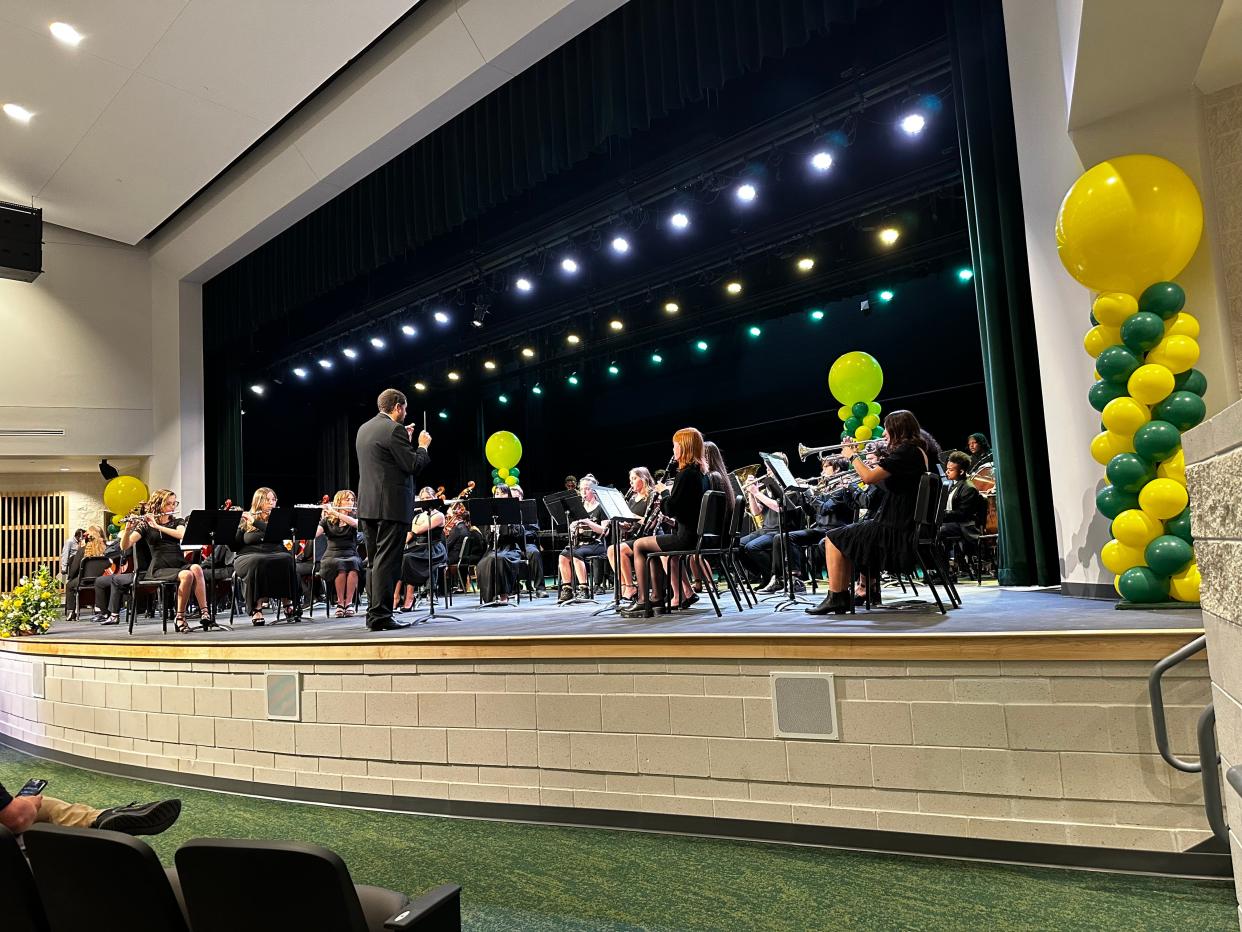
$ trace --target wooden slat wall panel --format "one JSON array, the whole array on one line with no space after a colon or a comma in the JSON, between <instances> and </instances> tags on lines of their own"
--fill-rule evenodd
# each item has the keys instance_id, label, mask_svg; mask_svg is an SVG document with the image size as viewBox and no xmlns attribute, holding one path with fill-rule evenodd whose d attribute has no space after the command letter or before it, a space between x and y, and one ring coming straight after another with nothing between
<instances>
[{"instance_id":1,"label":"wooden slat wall panel","mask_svg":"<svg viewBox=\"0 0 1242 932\"><path fill-rule=\"evenodd\" d=\"M67 510L66 496L62 493L0 493L0 592L10 592L23 576L29 575L41 566L57 569L62 545L67 535L65 519Z\"/></svg>"}]
</instances>

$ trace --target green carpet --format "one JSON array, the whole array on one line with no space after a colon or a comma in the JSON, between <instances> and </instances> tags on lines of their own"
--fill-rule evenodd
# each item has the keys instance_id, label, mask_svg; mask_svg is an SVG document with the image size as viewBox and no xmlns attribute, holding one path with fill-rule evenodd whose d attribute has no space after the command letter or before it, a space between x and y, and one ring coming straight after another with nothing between
<instances>
[{"instance_id":1,"label":"green carpet","mask_svg":"<svg viewBox=\"0 0 1242 932\"><path fill-rule=\"evenodd\" d=\"M415 894L444 881L462 884L465 925L470 930L658 930L955 929L1238 930L1238 916L1231 884L1032 868L1022 868L710 839L368 812L171 788L41 761L0 746L0 781L13 790L32 776L50 780L48 795L99 806L178 795L184 802L183 816L168 833L148 840L168 865L178 845L195 836L226 836L304 840L328 846L343 856L355 880Z\"/></svg>"}]
</instances>

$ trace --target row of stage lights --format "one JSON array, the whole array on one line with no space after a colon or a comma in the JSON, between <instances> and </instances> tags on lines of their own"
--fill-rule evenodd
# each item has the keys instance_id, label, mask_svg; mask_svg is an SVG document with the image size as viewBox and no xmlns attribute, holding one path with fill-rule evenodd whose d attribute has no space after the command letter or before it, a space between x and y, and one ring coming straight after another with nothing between
<instances>
[{"instance_id":1,"label":"row of stage lights","mask_svg":"<svg viewBox=\"0 0 1242 932\"><path fill-rule=\"evenodd\" d=\"M940 108L940 100L933 95L925 95L913 102L913 106L898 119L897 128L908 137L917 137L925 129L929 116ZM820 145L806 160L812 173L823 175L830 171L835 161L831 147ZM734 198L742 207L755 202L760 194L757 180L742 180L733 189ZM682 233L692 226L692 216L688 208L679 207L667 216L666 226L674 234ZM903 233L898 226L887 224L875 233L879 242L885 249L896 245ZM616 258L623 258L631 252L630 238L623 233L617 233L609 240L609 248ZM529 273L521 272L511 282L518 295L527 296L536 290L535 280ZM581 271L581 263L576 255L566 254L559 260L559 269L564 276L573 277ZM728 297L736 298L744 292L744 283L739 277L729 277L722 288ZM439 329L446 328L453 322L453 316L446 308L432 312L431 319ZM805 274L814 270L816 259L810 255L801 255L793 262L798 273ZM325 372L334 370L336 363L331 354L326 353L316 358L313 365ZM290 370L298 380L308 380L312 373L312 363L300 363ZM366 341L375 352L385 352L389 341L379 335L371 335ZM485 306L477 306L470 324L476 328L483 328L488 311ZM676 315L682 307L675 296L669 296L662 304L665 314ZM361 357L360 349L348 344L340 349L340 355L351 363ZM398 327L405 339L418 338L420 331L413 323L405 322ZM528 361L536 357L535 349L527 345L520 350L521 356ZM609 321L610 331L624 331L624 322L617 317ZM565 337L569 346L581 346L581 337L571 332ZM262 396L266 389L265 384L260 382L250 385L252 393ZM886 303L894 297L891 291L883 290L877 294L881 302ZM489 372L497 368L496 361L488 359L483 365ZM452 383L460 380L460 374L451 370L447 376ZM426 391L426 384L420 380L414 386L420 391ZM972 274L968 268L960 272L968 281ZM834 133L824 138L832 140Z\"/></svg>"}]
</instances>

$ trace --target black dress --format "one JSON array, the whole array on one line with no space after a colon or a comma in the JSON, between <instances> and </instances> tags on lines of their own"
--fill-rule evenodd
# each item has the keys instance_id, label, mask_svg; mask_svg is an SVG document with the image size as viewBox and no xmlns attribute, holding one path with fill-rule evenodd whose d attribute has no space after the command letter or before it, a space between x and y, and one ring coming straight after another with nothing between
<instances>
[{"instance_id":1,"label":"black dress","mask_svg":"<svg viewBox=\"0 0 1242 932\"><path fill-rule=\"evenodd\" d=\"M672 489L662 505L663 514L674 519L676 524L672 533L656 535L655 540L661 551L694 549L697 539L698 521L704 493L709 490L709 477L694 466L679 470L673 483Z\"/></svg>"},{"instance_id":2,"label":"black dress","mask_svg":"<svg viewBox=\"0 0 1242 932\"><path fill-rule=\"evenodd\" d=\"M259 600L266 598L283 598L292 599L300 589L297 580L295 558L281 543L263 543L262 539L266 531L267 523L264 519L255 519L252 530L245 530L244 525L239 526L238 537L239 544L234 560L234 572L243 583L247 612L254 615Z\"/></svg>"},{"instance_id":3,"label":"black dress","mask_svg":"<svg viewBox=\"0 0 1242 932\"><path fill-rule=\"evenodd\" d=\"M927 462L921 449L911 444L904 444L890 450L876 465L890 473L884 481L884 495L877 509L869 512L866 519L846 526L829 530L826 536L856 568L865 568L874 573L884 569L904 573L912 571L915 564L914 530L915 526L915 507L920 479L927 470Z\"/></svg>"},{"instance_id":4,"label":"black dress","mask_svg":"<svg viewBox=\"0 0 1242 932\"><path fill-rule=\"evenodd\" d=\"M338 523L323 519L320 524L328 543L320 562L320 574L326 583L332 583L339 574L353 572L361 572L362 561L358 551L358 532L356 528L342 521Z\"/></svg>"},{"instance_id":5,"label":"black dress","mask_svg":"<svg viewBox=\"0 0 1242 932\"><path fill-rule=\"evenodd\" d=\"M447 550L444 540L443 526L431 528L429 534L416 534L405 549L402 562L401 583L419 586L427 581L429 568L428 541L430 536L430 565L432 569L447 564ZM422 512L430 517L433 512Z\"/></svg>"},{"instance_id":6,"label":"black dress","mask_svg":"<svg viewBox=\"0 0 1242 932\"><path fill-rule=\"evenodd\" d=\"M153 527L143 525L138 534L149 552L150 560L146 575L150 579L168 580L177 578L181 570L186 568L179 539L163 533ZM184 519L174 518L166 527L178 528L184 526Z\"/></svg>"},{"instance_id":7,"label":"black dress","mask_svg":"<svg viewBox=\"0 0 1242 932\"><path fill-rule=\"evenodd\" d=\"M501 596L512 595L518 591L526 557L521 534L513 533L524 529L507 525L497 539L496 546L488 550L478 563L477 574L480 599L484 604L497 602Z\"/></svg>"},{"instance_id":8,"label":"black dress","mask_svg":"<svg viewBox=\"0 0 1242 932\"><path fill-rule=\"evenodd\" d=\"M573 548L572 555L574 559L585 560L595 557L603 556L607 549L603 537L588 529L583 529L577 533L576 538L577 546ZM598 524L603 524L604 520L602 504L597 500L595 505L585 509L588 519ZM571 555L571 548L567 547L561 552L563 557Z\"/></svg>"}]
</instances>

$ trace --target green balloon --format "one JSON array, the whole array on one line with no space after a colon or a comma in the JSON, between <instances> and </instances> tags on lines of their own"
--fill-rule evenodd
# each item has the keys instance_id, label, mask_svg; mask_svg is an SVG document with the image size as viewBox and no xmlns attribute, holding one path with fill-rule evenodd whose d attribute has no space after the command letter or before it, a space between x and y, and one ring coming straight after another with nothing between
<instances>
[{"instance_id":1,"label":"green balloon","mask_svg":"<svg viewBox=\"0 0 1242 932\"><path fill-rule=\"evenodd\" d=\"M1207 389L1207 380L1205 375L1199 370L1192 368L1176 375L1174 379L1175 390L1182 391L1188 391L1200 396L1204 395Z\"/></svg>"},{"instance_id":2,"label":"green balloon","mask_svg":"<svg viewBox=\"0 0 1242 932\"><path fill-rule=\"evenodd\" d=\"M1194 544L1191 529L1191 510L1189 504L1181 513L1165 522L1165 534L1177 537L1189 544Z\"/></svg>"},{"instance_id":3,"label":"green balloon","mask_svg":"<svg viewBox=\"0 0 1242 932\"><path fill-rule=\"evenodd\" d=\"M1126 600L1137 603L1152 603L1166 600L1168 596L1168 578L1157 574L1148 566L1137 566L1125 571L1119 579L1118 586L1122 595Z\"/></svg>"},{"instance_id":4,"label":"green balloon","mask_svg":"<svg viewBox=\"0 0 1242 932\"><path fill-rule=\"evenodd\" d=\"M1128 390L1125 384L1117 384L1103 380L1094 383L1089 391L1089 404L1101 413L1108 403L1116 398L1128 396Z\"/></svg>"},{"instance_id":5,"label":"green balloon","mask_svg":"<svg viewBox=\"0 0 1242 932\"><path fill-rule=\"evenodd\" d=\"M517 467L511 467L509 470L509 475L516 477L520 477L520 469Z\"/></svg>"},{"instance_id":6,"label":"green balloon","mask_svg":"<svg viewBox=\"0 0 1242 932\"><path fill-rule=\"evenodd\" d=\"M1163 420L1151 420L1137 430L1134 436L1135 451L1150 462L1164 461L1174 455L1181 445L1180 432L1173 424Z\"/></svg>"},{"instance_id":7,"label":"green balloon","mask_svg":"<svg viewBox=\"0 0 1242 932\"><path fill-rule=\"evenodd\" d=\"M1096 505L1099 512L1111 520L1117 517L1121 512L1139 507L1137 494L1120 490L1111 485L1106 485L1096 493Z\"/></svg>"},{"instance_id":8,"label":"green balloon","mask_svg":"<svg viewBox=\"0 0 1242 932\"><path fill-rule=\"evenodd\" d=\"M860 427L862 423L860 417L852 416L844 422L844 429L852 436L854 432Z\"/></svg>"},{"instance_id":9,"label":"green balloon","mask_svg":"<svg viewBox=\"0 0 1242 932\"><path fill-rule=\"evenodd\" d=\"M1118 344L1107 348L1096 359L1096 370L1105 381L1124 386L1127 382L1130 376L1142 363L1141 357L1125 346Z\"/></svg>"},{"instance_id":10,"label":"green balloon","mask_svg":"<svg viewBox=\"0 0 1242 932\"><path fill-rule=\"evenodd\" d=\"M1121 453L1113 457L1107 465L1106 474L1113 487L1124 492L1137 494L1155 475L1155 470L1149 461L1134 453Z\"/></svg>"},{"instance_id":11,"label":"green balloon","mask_svg":"<svg viewBox=\"0 0 1242 932\"><path fill-rule=\"evenodd\" d=\"M852 415L860 421L870 413L868 403L863 401L859 401L854 403L851 408Z\"/></svg>"},{"instance_id":12,"label":"green balloon","mask_svg":"<svg viewBox=\"0 0 1242 932\"><path fill-rule=\"evenodd\" d=\"M1173 392L1151 410L1153 418L1168 422L1181 431L1189 430L1203 421L1206 415L1206 407L1204 401L1198 394L1185 390Z\"/></svg>"},{"instance_id":13,"label":"green balloon","mask_svg":"<svg viewBox=\"0 0 1242 932\"><path fill-rule=\"evenodd\" d=\"M1136 353L1145 353L1155 347L1165 336L1163 319L1156 314L1149 312L1139 312L1130 316L1121 326L1121 338L1125 346Z\"/></svg>"},{"instance_id":14,"label":"green balloon","mask_svg":"<svg viewBox=\"0 0 1242 932\"><path fill-rule=\"evenodd\" d=\"M1147 564L1153 572L1160 576L1171 576L1185 569L1194 558L1194 552L1192 546L1180 537L1174 535L1166 534L1157 537L1147 545L1144 556Z\"/></svg>"},{"instance_id":15,"label":"green balloon","mask_svg":"<svg viewBox=\"0 0 1242 932\"><path fill-rule=\"evenodd\" d=\"M1153 313L1166 320L1177 314L1185 306L1185 294L1181 286L1174 282L1157 282L1143 291L1139 299L1139 311Z\"/></svg>"}]
</instances>

